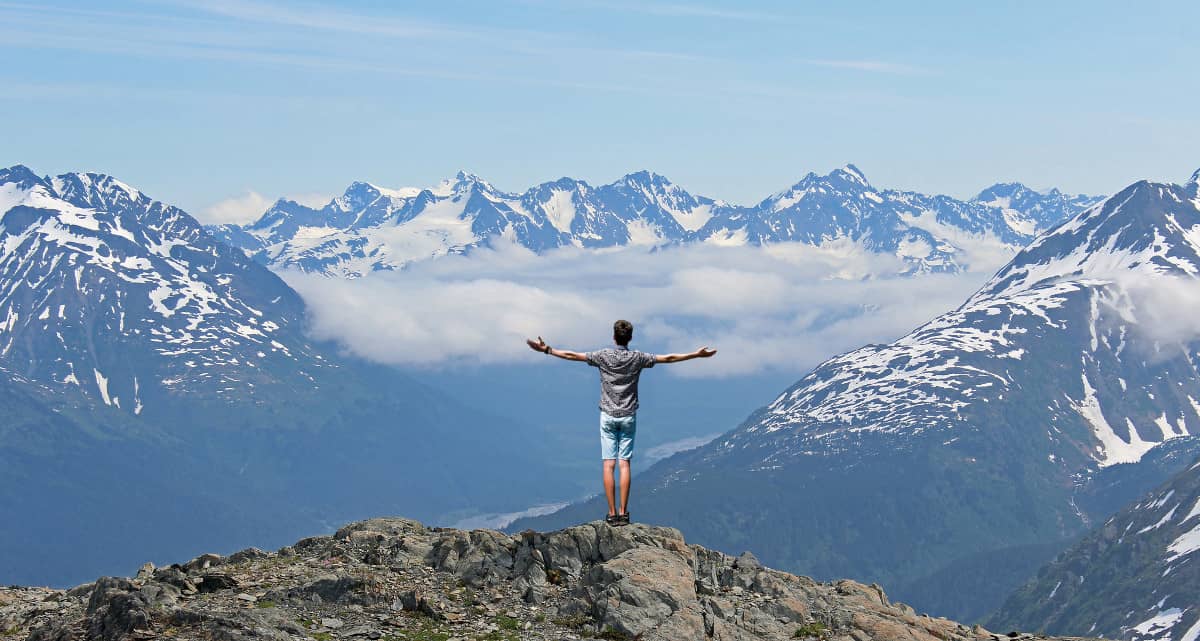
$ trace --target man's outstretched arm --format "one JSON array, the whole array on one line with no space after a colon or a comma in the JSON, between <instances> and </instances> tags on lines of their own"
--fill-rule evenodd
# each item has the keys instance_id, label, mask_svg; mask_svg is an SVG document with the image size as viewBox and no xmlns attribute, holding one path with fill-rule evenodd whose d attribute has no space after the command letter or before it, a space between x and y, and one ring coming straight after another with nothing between
<instances>
[{"instance_id":1,"label":"man's outstretched arm","mask_svg":"<svg viewBox=\"0 0 1200 641\"><path fill-rule=\"evenodd\" d=\"M552 348L546 344L544 340L539 336L536 341L527 338L527 345L533 350L561 358L566 360L577 361L587 361L587 354L567 350L563 350Z\"/></svg>"},{"instance_id":2,"label":"man's outstretched arm","mask_svg":"<svg viewBox=\"0 0 1200 641\"><path fill-rule=\"evenodd\" d=\"M716 349L711 349L706 346L690 353L680 354L675 354L655 355L655 363L671 363L689 360L696 358L707 358L716 354Z\"/></svg>"}]
</instances>

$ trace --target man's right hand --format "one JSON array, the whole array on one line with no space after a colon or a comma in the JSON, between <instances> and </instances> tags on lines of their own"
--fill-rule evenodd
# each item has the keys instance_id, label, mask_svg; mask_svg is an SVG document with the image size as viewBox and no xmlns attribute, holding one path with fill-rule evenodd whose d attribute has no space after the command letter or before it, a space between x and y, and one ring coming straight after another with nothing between
<instances>
[{"instance_id":1,"label":"man's right hand","mask_svg":"<svg viewBox=\"0 0 1200 641\"><path fill-rule=\"evenodd\" d=\"M527 339L526 342L529 347L534 350L539 352L546 353L548 347L540 335L535 342L533 339Z\"/></svg>"},{"instance_id":2,"label":"man's right hand","mask_svg":"<svg viewBox=\"0 0 1200 641\"><path fill-rule=\"evenodd\" d=\"M716 354L716 350L706 346L697 350L696 356L702 358L707 358L712 356Z\"/></svg>"}]
</instances>

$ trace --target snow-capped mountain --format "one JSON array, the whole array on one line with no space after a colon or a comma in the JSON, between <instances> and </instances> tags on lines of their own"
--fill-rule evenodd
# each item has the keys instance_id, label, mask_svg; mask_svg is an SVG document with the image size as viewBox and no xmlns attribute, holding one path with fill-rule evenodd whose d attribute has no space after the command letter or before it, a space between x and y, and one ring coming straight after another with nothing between
<instances>
[{"instance_id":1,"label":"snow-capped mountain","mask_svg":"<svg viewBox=\"0 0 1200 641\"><path fill-rule=\"evenodd\" d=\"M910 271L955 271L969 265L971 249L980 243L1005 245L1012 253L1042 229L1098 200L1088 196L1066 196L1054 190L1043 195L1018 185L996 185L972 201L874 188L859 169L850 164L823 177L810 173L799 182L750 208L691 194L658 174L642 170L600 187L569 178L544 183L519 194L502 192L478 177L463 172L433 188L387 189L365 183L353 183L344 194L318 210L280 199L258 221L246 226L226 225L210 228L214 235L249 252L270 265L354 278L376 270L398 269L413 261L465 251L503 239L539 252L565 246L592 248L698 242L727 245L799 242L817 245L836 240L859 242L868 250L898 256Z\"/></svg>"},{"instance_id":2,"label":"snow-capped mountain","mask_svg":"<svg viewBox=\"0 0 1200 641\"><path fill-rule=\"evenodd\" d=\"M1197 187L1139 182L1040 236L965 304L888 345L870 345L823 363L738 428L704 447L668 460L642 475L641 510L667 515L666 522L698 533L707 543L733 549L745 540L770 541L762 556L770 563L822 577L846 575L879 580L901 599L940 614L968 620L985 614L1040 564L1103 514L1088 482L1099 472L1119 464L1135 464L1156 445L1200 432L1200 373L1196 368L1200 334L1160 335L1154 322L1181 292L1200 293L1200 204ZM576 518L573 508L547 520Z\"/></svg>"},{"instance_id":3,"label":"snow-capped mountain","mask_svg":"<svg viewBox=\"0 0 1200 641\"><path fill-rule=\"evenodd\" d=\"M1038 572L1037 576L1012 595L991 622L1008 630L1016 627L1132 641L1195 641L1200 638L1200 459L1166 483L1113 516Z\"/></svg>"},{"instance_id":4,"label":"snow-capped mountain","mask_svg":"<svg viewBox=\"0 0 1200 641\"><path fill-rule=\"evenodd\" d=\"M0 515L0 548L36 551L0 558L0 578L38 583L75 580L168 556L198 552L195 534L212 528L227 547L286 540L327 520L383 511L419 513L430 519L477 509L505 512L548 497L546 472L534 463L554 456L544 434L468 407L395 370L366 363L304 337L305 308L299 296L266 267L213 238L186 212L155 200L115 178L91 172L40 177L23 165L0 170ZM81 522L88 524L90 541L104 543L114 554L101 558L62 532L77 532ZM490 482L503 473L506 484Z\"/></svg>"},{"instance_id":5,"label":"snow-capped mountain","mask_svg":"<svg viewBox=\"0 0 1200 641\"><path fill-rule=\"evenodd\" d=\"M1024 234L1032 234L1050 227L1068 218L1096 202L1095 198L1089 196L1064 194L1056 188L1043 192L1035 191L1019 183L999 183L982 191L973 201L984 206L998 208L1001 212L1007 225L1015 231Z\"/></svg>"},{"instance_id":6,"label":"snow-capped mountain","mask_svg":"<svg viewBox=\"0 0 1200 641\"><path fill-rule=\"evenodd\" d=\"M216 241L185 212L152 199L117 179L93 173L73 173L42 179L21 165L0 172L0 362L28 379L74 386L89 398L139 414L154 397L177 394L253 399L256 384L280 376L303 380L307 369L322 366L295 326L303 322L300 298L274 275L235 249Z\"/></svg>"},{"instance_id":7,"label":"snow-capped mountain","mask_svg":"<svg viewBox=\"0 0 1200 641\"><path fill-rule=\"evenodd\" d=\"M840 439L856 439L866 431L907 436L946 429L959 422L970 407L999 400L1028 383L1026 362L1043 359L1048 351L1079 354L1071 363L1044 363L1059 374L1073 373L1059 387L1067 396L1044 408L1055 427L1048 437L1092 468L1137 461L1152 446L1174 437L1200 433L1200 391L1179 389L1196 372L1189 361L1173 363L1169 354L1146 352L1137 322L1139 298L1161 280L1163 286L1200 287L1200 211L1185 187L1139 183L1071 220L1031 244L962 307L940 317L890 345L866 347L825 362L768 407L762 423L732 437L733 441L781 432L787 436L785 451ZM1061 429L1056 421L1074 422L1081 417L1088 430ZM1147 408L1162 409L1158 415L1146 417ZM1131 391L1128 378L1144 383Z\"/></svg>"}]
</instances>

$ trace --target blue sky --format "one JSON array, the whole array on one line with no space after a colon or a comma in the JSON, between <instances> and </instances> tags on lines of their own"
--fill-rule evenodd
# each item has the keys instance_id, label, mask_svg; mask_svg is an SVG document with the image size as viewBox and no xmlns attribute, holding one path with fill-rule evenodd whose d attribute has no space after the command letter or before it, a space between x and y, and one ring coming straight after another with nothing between
<instances>
[{"instance_id":1,"label":"blue sky","mask_svg":"<svg viewBox=\"0 0 1200 641\"><path fill-rule=\"evenodd\" d=\"M153 195L199 213L230 197L263 199L339 192L354 179L390 186L429 185L464 167L511 191L566 175L601 183L641 168L654 169L694 192L749 204L805 175L854 161L877 186L910 188L966 196L999 179L1093 193L1109 193L1139 177L1182 181L1200 162L1198 3L1024 2L823 3L810 2L708 3L593 1L283 3L223 1L75 3L0 1L0 112L3 116L0 164L25 163L41 174L86 169L114 174Z\"/></svg>"}]
</instances>

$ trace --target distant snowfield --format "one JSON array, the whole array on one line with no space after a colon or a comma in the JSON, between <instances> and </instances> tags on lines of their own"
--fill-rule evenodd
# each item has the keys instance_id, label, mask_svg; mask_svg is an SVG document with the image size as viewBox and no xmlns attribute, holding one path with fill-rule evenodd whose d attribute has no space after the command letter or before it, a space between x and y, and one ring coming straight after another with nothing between
<instances>
[{"instance_id":1,"label":"distant snowfield","mask_svg":"<svg viewBox=\"0 0 1200 641\"><path fill-rule=\"evenodd\" d=\"M541 357L524 346L524 339L542 336L554 347L585 350L607 342L613 320L624 317L635 323L635 346L650 352L682 352L707 344L721 351L713 360L671 367L673 373L685 376L737 376L773 368L811 366L830 356L870 343L891 341L941 313L953 309L977 290L1010 255L988 247L974 272L899 276L906 266L899 258L872 252L850 241L835 241L818 247L797 242L745 247L687 245L664 248L625 247L595 251L568 247L538 254L510 243L410 265L399 272L373 272L357 280L335 279L292 270L280 273L309 303L315 336L342 342L348 350L367 358L392 365L439 367L457 364L513 363Z\"/></svg>"}]
</instances>

